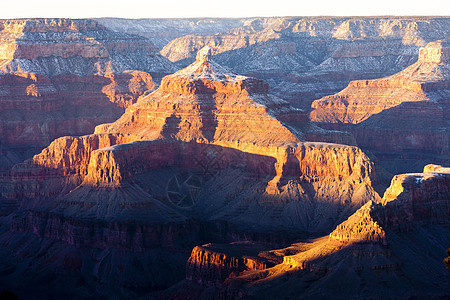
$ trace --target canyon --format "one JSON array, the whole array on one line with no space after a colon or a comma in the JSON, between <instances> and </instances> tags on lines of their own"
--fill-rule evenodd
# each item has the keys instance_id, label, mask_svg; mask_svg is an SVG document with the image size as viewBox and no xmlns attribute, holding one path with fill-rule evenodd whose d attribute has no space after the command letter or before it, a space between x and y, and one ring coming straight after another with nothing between
<instances>
[{"instance_id":1,"label":"canyon","mask_svg":"<svg viewBox=\"0 0 450 300\"><path fill-rule=\"evenodd\" d=\"M277 18L250 18L241 20L242 25L219 32L192 31L188 34L173 39L162 48L160 54L183 67L194 60L196 51L205 46L211 47L214 58L217 62L237 73L264 79L270 84L272 93L288 101L293 105L308 110L312 101L321 97L335 93L346 87L349 81L359 79L371 79L391 75L402 70L416 61L419 49L428 43L449 36L448 18L442 17L279 17ZM222 31L225 21L212 19ZM146 35L147 30L143 29L141 35ZM147 24L156 22L148 19Z\"/></svg>"},{"instance_id":2,"label":"canyon","mask_svg":"<svg viewBox=\"0 0 450 300\"><path fill-rule=\"evenodd\" d=\"M436 298L445 297L449 287L448 281L438 279L445 277L446 271L442 265L442 251L450 241L448 236L450 187L450 169L435 165L427 165L422 173L401 174L395 176L380 203L368 202L346 220L340 224L327 236L319 237L311 241L295 243L288 247L274 250L265 250L256 244L251 245L246 244L238 254L231 252L237 245L209 244L194 248L187 264L186 280L164 296L171 299L182 293L195 298L207 297L213 292L219 299L240 298L273 298L282 297L305 298L358 298L361 294L371 298L406 298L411 296ZM213 283L220 279L221 284Z\"/></svg>"},{"instance_id":3,"label":"canyon","mask_svg":"<svg viewBox=\"0 0 450 300\"><path fill-rule=\"evenodd\" d=\"M154 45L142 37L116 33L91 20L47 19L24 19L20 20L0 20L0 97L2 105L0 127L0 152L2 156L0 167L2 171L40 151L56 138L67 135L81 135L90 133L100 123L113 121L119 117L127 106L136 102L138 97L155 86L152 76L161 76L172 69L170 62L158 54Z\"/></svg>"},{"instance_id":4,"label":"canyon","mask_svg":"<svg viewBox=\"0 0 450 300\"><path fill-rule=\"evenodd\" d=\"M77 299L210 299L343 298L448 298L449 278L442 260L450 242L450 195L448 95L449 17L278 17L230 19L37 19L0 20L0 179L0 289L8 289L24 299L58 298Z\"/></svg>"},{"instance_id":5,"label":"canyon","mask_svg":"<svg viewBox=\"0 0 450 300\"><path fill-rule=\"evenodd\" d=\"M343 220L367 201L379 202L380 198L371 185L378 181L371 160L356 146L304 140L309 135L327 140L330 136L348 143L355 142L345 133L321 129L310 123L305 112L268 93L268 85L261 80L231 73L211 59L211 49L207 47L199 51L195 62L188 67L163 78L158 89L139 99L116 122L97 125L94 134L78 137L60 137L32 158L11 168L1 185L5 206L14 212L9 215L9 228L3 235L9 249L15 249L7 241L12 236L35 235L33 239L44 239L56 242L50 251L59 251L61 243L66 243L79 251L78 264L88 264L83 257L92 251L97 254L111 248L129 252L130 258L147 252L166 253L169 259L171 252L187 254L201 239L201 228L212 226L208 235L217 236L217 240L228 241L230 236L263 235L267 231L282 231L296 235L318 234ZM161 276L143 284L154 290L169 284ZM138 294L123 283L121 297ZM92 276L93 268L80 270L78 276ZM157 275L159 264L146 267L146 271ZM113 269L119 268L116 260L105 262ZM120 281L120 272L104 274ZM154 256L141 260L142 264L150 264ZM51 268L60 268L56 256ZM246 260L248 265L259 265L258 261ZM168 271L166 276L179 276ZM57 288L48 293L60 293ZM37 259L30 253L29 259Z\"/></svg>"},{"instance_id":6,"label":"canyon","mask_svg":"<svg viewBox=\"0 0 450 300\"><path fill-rule=\"evenodd\" d=\"M354 135L359 146L372 152L381 159L388 157L387 162L397 161L396 165L408 163L415 160L414 168L418 161L432 161L443 164L449 164L450 123L449 114L449 58L450 48L449 39L432 42L420 49L418 61L396 74L379 79L354 81L350 82L348 87L336 94L324 97L313 102L310 119L325 128L349 131Z\"/></svg>"}]
</instances>

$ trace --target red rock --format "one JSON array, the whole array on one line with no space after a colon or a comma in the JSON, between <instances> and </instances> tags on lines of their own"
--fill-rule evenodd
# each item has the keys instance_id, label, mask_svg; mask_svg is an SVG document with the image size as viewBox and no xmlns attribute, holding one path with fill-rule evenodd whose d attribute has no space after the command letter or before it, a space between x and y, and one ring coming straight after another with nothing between
<instances>
[{"instance_id":1,"label":"red rock","mask_svg":"<svg viewBox=\"0 0 450 300\"><path fill-rule=\"evenodd\" d=\"M327 231L369 200L379 201L379 197L372 187L377 178L370 160L358 147L303 140L308 135L336 135L309 124L304 111L293 108L286 102L267 93L267 84L257 79L231 74L209 59L208 49L205 53L192 65L163 79L160 88L140 98L138 102L128 107L123 116L114 122L97 126L94 134L80 137L64 137L57 139L39 154L27 161L12 168L8 177L1 182L2 197L16 200L20 212L11 217L11 235L16 236L26 233L60 243L72 245L84 253L96 248L105 251L125 250L134 253L141 251L171 250L182 252L197 244L203 231L217 230L222 236L233 236L234 231L244 235L246 231L255 236L264 235L265 229L314 233ZM242 256L231 251L225 254L210 247L195 248L187 267L187 276L193 280L218 283L243 271L257 271L270 265L257 252ZM199 228L195 218L219 228ZM68 261L57 256L55 265L66 265ZM97 269L84 263L81 272ZM190 202L184 203L183 193L188 193ZM289 125L277 118L289 120ZM120 264L112 262L112 269Z\"/></svg>"},{"instance_id":2,"label":"red rock","mask_svg":"<svg viewBox=\"0 0 450 300\"><path fill-rule=\"evenodd\" d=\"M391 76L374 80L363 80L350 82L347 88L336 94L322 98L313 102L310 117L312 121L320 123L322 127L349 131L354 134L359 146L378 153L382 157L392 153L400 154L404 152L427 153L435 156L437 161L446 161L449 151L448 114L449 107L448 98L450 83L449 54L449 40L440 40L430 43L421 49L418 61L404 70Z\"/></svg>"},{"instance_id":3,"label":"red rock","mask_svg":"<svg viewBox=\"0 0 450 300\"><path fill-rule=\"evenodd\" d=\"M310 134L334 134L311 126L304 117L303 111L296 110L280 99L267 93L267 85L262 81L229 73L210 59L207 51L198 61L185 69L164 78L159 89L144 97L137 103L127 108L126 113L116 122L97 126L96 134L79 138L64 138L56 140L53 144L31 160L14 168L10 174L16 182L4 193L7 198L25 194L31 196L64 194L82 182L82 186L90 189L105 188L119 188L145 173L170 167L174 167L200 174L212 166L212 176L231 168L241 169L246 174L260 178L271 176L267 181L261 183L266 194L284 200L280 203L303 199L346 205L352 210L371 199L377 201L379 197L371 187L376 180L371 160L357 147L332 144L301 142L301 138ZM278 115L291 117L293 132L276 119ZM69 192L65 201L72 203L79 201ZM49 174L60 174L64 176L55 181ZM314 230L326 226L326 222L319 222ZM314 191L311 199L305 189ZM235 216L245 222L243 216L239 213ZM282 225L282 218L272 224ZM297 120L294 116L297 112L301 113ZM300 220L300 216L295 216L296 222ZM334 214L330 209L326 214ZM219 213L215 218L222 218Z\"/></svg>"},{"instance_id":4,"label":"red rock","mask_svg":"<svg viewBox=\"0 0 450 300\"><path fill-rule=\"evenodd\" d=\"M273 252L283 255L283 263L259 272L245 272L235 278L231 278L222 284L219 295L237 294L244 296L280 295L280 289L273 289L273 283L282 278L283 285L291 288L281 293L287 296L293 293L301 297L328 297L339 293L351 298L369 285L370 289L364 291L365 295L376 298L388 293L397 297L431 295L440 297L448 294L448 284L437 279L435 275L443 276L444 268L442 261L448 240L450 188L450 169L435 165L427 165L424 173L402 174L395 176L385 194L381 203L368 202L347 219L336 227L329 235L305 243L301 242ZM411 260L411 255L421 259Z\"/></svg>"},{"instance_id":5,"label":"red rock","mask_svg":"<svg viewBox=\"0 0 450 300\"><path fill-rule=\"evenodd\" d=\"M27 149L41 149L58 137L69 135L77 136L91 133L98 124L114 121L121 115L126 107L136 102L143 93L156 87L151 76L146 71L154 71L158 74L166 68L170 70L171 66L155 53L156 49L148 40L138 37L115 33L93 20L47 19L0 20L0 96L1 106L0 136L2 140L1 150L14 159L16 153L23 153L22 160L29 157ZM143 71L132 71L138 64ZM0 168L10 167L10 163L5 162Z\"/></svg>"},{"instance_id":6,"label":"red rock","mask_svg":"<svg viewBox=\"0 0 450 300\"><path fill-rule=\"evenodd\" d=\"M242 272L252 270L264 270L274 264L263 257L259 256L258 250L261 246L242 243L235 243L229 245L207 244L200 246L196 246L192 251L186 266L186 279L192 281L206 285L219 285L229 277L238 275Z\"/></svg>"}]
</instances>

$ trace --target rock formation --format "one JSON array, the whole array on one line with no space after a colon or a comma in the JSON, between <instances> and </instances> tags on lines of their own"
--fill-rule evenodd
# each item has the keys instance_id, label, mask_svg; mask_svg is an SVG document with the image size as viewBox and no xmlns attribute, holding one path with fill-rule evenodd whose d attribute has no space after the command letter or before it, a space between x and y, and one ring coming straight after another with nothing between
<instances>
[{"instance_id":1,"label":"rock formation","mask_svg":"<svg viewBox=\"0 0 450 300\"><path fill-rule=\"evenodd\" d=\"M338 295L345 298L366 297L377 298L389 296L397 298L420 297L426 296L434 298L448 297L449 288L448 275L442 262L449 241L448 228L450 221L449 201L450 197L450 169L434 165L427 165L423 173L403 174L395 176L381 203L368 202L328 235L310 242L296 243L287 248L267 252L273 255L283 257L283 262L273 267L258 271L243 270L238 276L227 278L215 291L215 295L220 298L265 297L298 297L303 298L334 297ZM191 269L187 269L188 279L196 278ZM197 276L207 274L207 270L197 269ZM201 296L204 290L197 288L196 295ZM211 270L217 270L215 265ZM201 261L196 265L203 265ZM205 266L207 260L204 256Z\"/></svg>"},{"instance_id":2,"label":"rock formation","mask_svg":"<svg viewBox=\"0 0 450 300\"><path fill-rule=\"evenodd\" d=\"M449 169L434 165L425 166L424 173L395 175L382 200L372 188L378 182L372 162L349 134L320 128L310 122L307 113L270 93L267 79L275 93L300 106L317 97L343 88L349 80L391 75L413 62L420 46L448 36L448 18L409 17L343 18L259 18L218 21L205 20L144 20L95 20L36 19L0 21L0 96L2 100L0 131L5 136L0 145L0 164L9 166L56 139L38 154L0 175L0 284L23 298L173 298L330 298L340 294L344 298L415 297L448 298L449 282L441 261L449 242ZM405 150L401 138L419 145L433 156L448 157L445 135L447 110L448 41L442 40L424 47L416 64L385 80L351 82L348 89L372 99L363 110L355 100L354 110L332 109L336 117L360 124L390 124L399 130L381 130L365 136L375 141L394 141L398 151ZM394 95L417 100L402 104L392 97L380 112L372 100L388 90ZM161 50L166 57L188 67L163 78L155 91L159 79L174 67L158 53L155 47L146 36L161 48L171 39L179 36ZM414 115L424 131L408 138L409 116ZM153 34L155 26L175 27L188 22L191 28Z\"/></svg>"},{"instance_id":3,"label":"rock formation","mask_svg":"<svg viewBox=\"0 0 450 300\"><path fill-rule=\"evenodd\" d=\"M85 254L101 255L107 249L116 249L146 265L143 269L152 274L157 270L148 264L155 261L155 256L143 258L135 252L165 253L179 253L178 257L187 260L192 249L206 232L215 231L219 240L238 240L247 235L261 235L265 230L307 235L325 232L347 217L366 202L381 200L371 185L377 181L371 160L357 146L305 141L309 137L348 140L347 135L320 129L310 123L305 112L292 107L285 101L268 93L268 84L258 79L234 74L211 60L211 49L205 48L198 52L196 61L184 69L163 78L158 89L140 98L138 102L126 108L126 112L117 121L97 126L94 134L78 137L60 137L38 155L12 168L6 177L1 178L2 203L15 211L9 216L2 240L14 236L13 240L32 234L34 243L42 239L54 241L57 250L65 243L81 253L81 265L90 265L77 274L96 286L87 276L92 265ZM231 273L267 266L258 259L228 255L229 267L219 271L220 277L211 276L211 280L221 280ZM123 287L124 282L114 270L120 265L112 258L106 262L111 270L104 273ZM176 282L176 276L169 280L152 276L147 284L156 290L159 285L166 287ZM206 253L216 260L213 247L206 247ZM137 296L126 288L120 297ZM51 268L59 268L56 261ZM180 267L177 259L175 270ZM236 262L238 268L230 267Z\"/></svg>"},{"instance_id":4,"label":"rock formation","mask_svg":"<svg viewBox=\"0 0 450 300\"><path fill-rule=\"evenodd\" d=\"M441 40L430 43L421 49L418 61L402 71L391 76L374 80L351 81L347 88L336 94L322 98L313 102L310 117L312 121L320 123L322 127L351 131L357 140L358 145L373 152L381 158L395 154L403 159L407 158L407 153L411 153L416 159L423 160L425 155L437 162L448 163L449 151L449 104L450 64L449 55L450 47L449 40Z\"/></svg>"},{"instance_id":5,"label":"rock formation","mask_svg":"<svg viewBox=\"0 0 450 300\"><path fill-rule=\"evenodd\" d=\"M133 35L119 33L112 31L93 20L49 19L19 19L15 20L2 20L0 25L1 31L1 67L2 73L24 72L31 73L36 73L49 77L68 73L83 76L95 74L101 74L120 73L126 70L141 70L152 74L165 73L173 69L170 63L155 52L156 48L151 42L144 38Z\"/></svg>"},{"instance_id":6,"label":"rock formation","mask_svg":"<svg viewBox=\"0 0 450 300\"><path fill-rule=\"evenodd\" d=\"M214 35L243 25L246 19L218 18L193 18L185 19L181 18L161 19L144 19L104 18L94 19L104 26L116 32L123 32L128 34L139 35L149 39L159 49L161 49L172 40L183 36L195 34L196 35Z\"/></svg>"},{"instance_id":7,"label":"rock formation","mask_svg":"<svg viewBox=\"0 0 450 300\"><path fill-rule=\"evenodd\" d=\"M0 20L0 101L2 102L0 128L1 143L0 148L4 158L0 162L0 168L4 169L39 151L56 138L66 135L81 135L89 133L99 124L113 121L121 115L126 107L136 102L138 97L155 86L150 73L159 76L172 70L172 64L155 52L155 47L147 40L141 37L116 33L91 20L49 19Z\"/></svg>"},{"instance_id":8,"label":"rock formation","mask_svg":"<svg viewBox=\"0 0 450 300\"><path fill-rule=\"evenodd\" d=\"M268 81L274 94L301 108L308 109L312 101L321 97L335 93L344 88L350 80L378 78L396 73L416 61L418 50L429 42L449 37L449 19L436 17L280 17L276 18L256 18L243 20L243 25L223 32L206 35L202 33L186 35L175 39L166 44L160 53L171 61L186 64L194 59L196 51L206 45L211 47L216 61L236 72L256 77Z\"/></svg>"},{"instance_id":9,"label":"rock formation","mask_svg":"<svg viewBox=\"0 0 450 300\"><path fill-rule=\"evenodd\" d=\"M219 285L229 277L238 275L242 272L252 270L262 270L275 265L273 260L264 255L263 248L259 245L248 243L233 243L228 245L218 244L206 244L201 246L197 246L193 249L186 266L186 280L195 281L202 284L209 285L215 284Z\"/></svg>"}]
</instances>

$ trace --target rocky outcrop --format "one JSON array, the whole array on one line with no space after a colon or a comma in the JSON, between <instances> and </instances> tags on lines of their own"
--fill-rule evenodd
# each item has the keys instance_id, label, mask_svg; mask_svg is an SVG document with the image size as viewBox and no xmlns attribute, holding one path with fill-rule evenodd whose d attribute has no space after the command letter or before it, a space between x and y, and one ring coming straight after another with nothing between
<instances>
[{"instance_id":1,"label":"rocky outcrop","mask_svg":"<svg viewBox=\"0 0 450 300\"><path fill-rule=\"evenodd\" d=\"M448 226L450 218L448 209L450 194L449 168L429 164L425 169L434 171L429 173L401 174L394 177L390 186L385 193L381 203L377 204L368 202L334 230L329 236L329 242L338 241L346 245L356 243L379 243L387 246L390 240L385 230L406 232L424 224L434 224L442 226ZM336 247L333 251L337 251L341 247ZM291 263L290 258L286 258L287 262Z\"/></svg>"},{"instance_id":2,"label":"rocky outcrop","mask_svg":"<svg viewBox=\"0 0 450 300\"><path fill-rule=\"evenodd\" d=\"M373 208L373 202L369 202L355 212L349 219L337 226L337 227L330 235L330 239L340 241L341 243L362 242L366 241L371 242L375 241L378 242L382 242L386 243L386 234L383 229L371 215L371 211Z\"/></svg>"},{"instance_id":3,"label":"rocky outcrop","mask_svg":"<svg viewBox=\"0 0 450 300\"><path fill-rule=\"evenodd\" d=\"M366 18L348 17L279 17L247 19L242 26L216 34L206 35L202 33L186 35L173 40L162 49L161 53L170 60L186 64L194 59L196 51L206 45L211 47L216 61L238 73L250 75L270 82L272 93L285 99L295 106L308 109L312 101L321 97L335 93L344 88L350 80L379 78L398 72L414 62L420 47L432 41L448 37L448 19L428 17L370 17Z\"/></svg>"},{"instance_id":4,"label":"rocky outcrop","mask_svg":"<svg viewBox=\"0 0 450 300\"><path fill-rule=\"evenodd\" d=\"M310 116L313 121L317 122L346 123L357 124L362 122L374 115L405 102L416 102L433 100L439 103L440 98L430 98L429 94L442 90L444 93L449 86L449 64L448 52L450 51L448 39L430 43L425 47L420 50L419 59L416 63L410 66L404 70L394 75L377 80L355 81L351 82L346 89L334 95L328 96L314 102L312 106L313 110Z\"/></svg>"},{"instance_id":5,"label":"rocky outcrop","mask_svg":"<svg viewBox=\"0 0 450 300\"><path fill-rule=\"evenodd\" d=\"M448 284L434 276L446 276L442 261L449 239L447 234L450 214L448 209L450 194L449 169L435 165L427 165L423 173L397 175L384 195L382 203L368 202L328 235L308 243L297 243L285 249L273 251L275 253L284 254L283 263L259 272L245 272L235 278L228 279L217 294L237 298L237 295L254 297L280 295L289 296L294 294L298 297L329 297L337 293L348 298L358 297L362 293L373 298L384 297L385 293L402 298L414 296L444 297L448 295ZM289 288L282 291L275 288L279 283ZM418 258L411 260L410 256Z\"/></svg>"},{"instance_id":6,"label":"rocky outcrop","mask_svg":"<svg viewBox=\"0 0 450 300\"><path fill-rule=\"evenodd\" d=\"M442 166L428 165L424 169L424 173L416 173L396 175L392 180L390 187L386 191L382 200L384 207L384 211L379 217L383 225L392 228L403 230L407 230L413 226L422 223L428 223L446 225L450 223L449 215L450 183L450 168L443 168Z\"/></svg>"},{"instance_id":7,"label":"rocky outcrop","mask_svg":"<svg viewBox=\"0 0 450 300\"><path fill-rule=\"evenodd\" d=\"M126 70L139 70L151 73L163 73L173 70L171 64L155 52L156 48L147 39L137 36L114 32L101 25L97 21L82 19L77 20L65 19L18 19L16 20L2 20L0 25L1 57L1 69L3 73L22 72L37 73L49 77L67 73L82 76L95 74L120 73Z\"/></svg>"},{"instance_id":8,"label":"rocky outcrop","mask_svg":"<svg viewBox=\"0 0 450 300\"><path fill-rule=\"evenodd\" d=\"M186 276L187 280L194 281L206 285L219 285L230 276L236 276L245 271L254 270L262 270L267 268L273 266L273 262L268 261L265 257L258 256L258 250L262 247L251 243L234 243L229 245L211 244L206 244L201 246L197 246L193 249L190 257L186 265Z\"/></svg>"},{"instance_id":9,"label":"rocky outcrop","mask_svg":"<svg viewBox=\"0 0 450 300\"><path fill-rule=\"evenodd\" d=\"M209 60L211 55L209 50L205 48L205 53L201 54L196 62L186 68L164 78L158 90L144 98L137 105L130 107L122 117L107 128L101 128L106 132L116 132L129 133L146 139L167 138L173 138L185 141L190 141L222 143L251 143L264 145L285 141L300 141L282 123L275 118L279 115L292 117L298 126L307 125L307 120L303 111L291 107L284 101L267 93L269 88L263 81L233 74L214 62ZM101 132L100 127L95 132Z\"/></svg>"},{"instance_id":10,"label":"rocky outcrop","mask_svg":"<svg viewBox=\"0 0 450 300\"><path fill-rule=\"evenodd\" d=\"M0 20L0 98L2 102L0 127L1 149L9 159L1 162L0 169L6 169L13 164L30 157L30 150L39 151L53 140L64 135L72 135L77 136L91 133L98 124L114 121L121 115L126 107L136 102L141 95L155 87L150 71L157 76L173 69L169 62L155 52L155 47L147 40L141 37L116 33L92 20L47 19ZM17 157L16 153L23 153Z\"/></svg>"},{"instance_id":11,"label":"rocky outcrop","mask_svg":"<svg viewBox=\"0 0 450 300\"><path fill-rule=\"evenodd\" d=\"M304 111L292 107L285 101L268 93L268 85L261 80L234 74L212 61L210 49L204 48L198 55L196 62L184 69L163 78L158 89L141 97L138 102L126 108L124 115L115 122L97 126L94 134L80 137L61 137L31 159L12 168L9 174L1 183L2 197L17 201L17 210L8 217L9 232L14 236L30 233L42 239L66 243L84 253L99 249L117 249L131 252L164 250L168 248L181 252L192 249L192 241L197 241L202 233L212 229L197 229L193 219L212 224L229 224L237 234L230 233L225 226L221 235L227 237L227 241L239 240L247 232L252 236L261 236L266 230L293 233L303 232L308 234L325 232L344 219L369 200L380 201L372 186L377 180L371 160L356 146L304 141L308 134L333 136L337 132L327 132L310 124ZM195 254L190 268L193 279L208 282L219 282L232 273L268 267L258 254L241 256L230 253L223 257L210 247ZM222 264L212 271L211 265ZM112 269L119 263L112 262Z\"/></svg>"},{"instance_id":12,"label":"rocky outcrop","mask_svg":"<svg viewBox=\"0 0 450 300\"><path fill-rule=\"evenodd\" d=\"M193 18L185 19L181 18L163 19L145 19L103 18L101 19L94 19L99 23L112 30L118 32L123 32L128 34L139 35L149 39L159 49L161 49L172 40L179 37L192 34L208 35L212 35L226 31L236 27L242 26L246 19L234 19L228 18L224 19L210 18Z\"/></svg>"},{"instance_id":13,"label":"rocky outcrop","mask_svg":"<svg viewBox=\"0 0 450 300\"><path fill-rule=\"evenodd\" d=\"M300 39L306 37L315 37L319 39L335 39L341 41L350 41L388 37L394 39L399 39L406 45L423 45L428 41L436 40L445 35L446 31L445 25L448 20L444 19L421 17L401 17L387 18L381 17L377 18L333 17L329 18L315 17L296 18L292 17L279 17L275 18L256 18L246 20L243 26L219 34L198 36L192 35L183 36L170 43L160 52L172 61L177 61L195 56L196 51L206 45L212 47L215 54L259 44L258 50L264 49L264 42L291 37L291 43L279 43L285 50L275 54L289 54L298 53L295 48L297 43L295 38ZM379 46L371 49L366 43L354 43L350 44L340 43L332 46L341 46L332 57L347 57L376 56L382 56L388 54L393 54L395 50L388 47ZM433 25L440 28L437 31ZM317 54L312 52L310 57ZM391 46L390 42L385 44Z\"/></svg>"},{"instance_id":14,"label":"rocky outcrop","mask_svg":"<svg viewBox=\"0 0 450 300\"><path fill-rule=\"evenodd\" d=\"M448 112L449 106L448 99L450 83L449 78L449 40L440 40L432 43L421 49L418 61L404 70L391 76L375 80L354 81L349 84L347 88L336 94L322 98L313 102L310 117L312 121L319 123L322 127L348 131L352 132L360 146L374 152L382 158L389 155L395 154L399 156L409 152L434 156L435 161L444 163L448 160L449 148Z\"/></svg>"},{"instance_id":15,"label":"rocky outcrop","mask_svg":"<svg viewBox=\"0 0 450 300\"><path fill-rule=\"evenodd\" d=\"M230 167L226 157L228 152L240 152L240 162L247 166L258 165L253 162L266 159L269 166L274 157L277 161L275 168L275 176L267 183L266 192L278 195L290 179L300 176L300 180L309 183L332 182L339 185L351 185L349 177L359 186L355 191L362 185L368 186L366 191L374 197L369 183L374 178L371 164L368 158L357 148L319 143L300 143L299 137L315 131L303 117L302 110L298 119L290 119L294 134L273 116L294 116L297 111L280 99L267 94L267 86L264 82L243 76L234 75L210 60L210 49L205 49L197 55L197 61L185 69L164 78L159 89L141 100L139 103L129 108L119 120L112 124L98 126L95 132L119 132L143 139L167 139L174 151L166 153L163 159L150 148L160 144L136 143L129 146L123 145L97 151L91 162L92 173L86 178L87 182L98 184L118 184L134 171L127 171L134 163L134 153L139 153L135 161L146 162L147 170L165 165L176 165L186 168L183 157L196 157L195 153L204 153L204 149L218 149L217 145L224 148L220 153L218 171ZM344 188L345 193L326 197L325 187L314 186L323 192L316 194L316 199L340 199L344 202L359 203L362 199L352 198L354 188ZM263 163L259 163L263 172L254 171L247 167L247 171L258 175L273 174L272 168ZM180 155L173 139L186 143ZM197 167L205 165L201 159L195 159ZM201 142L203 146L195 145L194 141ZM175 164L174 156L178 159Z\"/></svg>"},{"instance_id":16,"label":"rocky outcrop","mask_svg":"<svg viewBox=\"0 0 450 300\"><path fill-rule=\"evenodd\" d=\"M95 135L76 138L61 138L27 163L15 167L11 173L17 182L4 193L9 197L16 195L20 187L20 181L27 182L27 196L37 195L42 192L49 195L61 190L67 190L82 181L84 186L97 187L119 187L126 184L136 176L154 170L170 167L179 168L205 176L205 172L213 176L222 171L240 167L245 173L258 178L272 176L268 181L262 182L264 191L270 195L288 199L293 192L300 199L305 198L320 202L328 202L355 207L371 199L379 199L371 186L376 180L372 163L362 151L355 147L332 144L301 142L302 138L310 134L325 132L309 124L303 111L291 107L284 101L267 93L267 84L260 80L233 74L211 60L210 49L206 48L198 54L197 61L186 68L164 78L159 89L144 97L137 103L129 107L124 115L114 123L97 126ZM210 217L222 219L221 214L209 212ZM290 122L288 127L278 120L277 116ZM65 176L57 180L52 179L56 174ZM314 193L303 191L310 188ZM281 219L275 223L282 225ZM336 132L326 132L331 135ZM49 189L51 183L54 187Z\"/></svg>"},{"instance_id":17,"label":"rocky outcrop","mask_svg":"<svg viewBox=\"0 0 450 300\"><path fill-rule=\"evenodd\" d=\"M132 138L121 135L113 134L104 134L102 135L96 135L77 137L63 137L55 140L39 154L28 160L23 163L15 165L9 172L8 176L11 180L6 184L4 184L2 195L7 198L20 199L24 197L33 198L41 195L50 197L75 187L81 183L87 174L91 152L97 149L134 140Z\"/></svg>"}]
</instances>

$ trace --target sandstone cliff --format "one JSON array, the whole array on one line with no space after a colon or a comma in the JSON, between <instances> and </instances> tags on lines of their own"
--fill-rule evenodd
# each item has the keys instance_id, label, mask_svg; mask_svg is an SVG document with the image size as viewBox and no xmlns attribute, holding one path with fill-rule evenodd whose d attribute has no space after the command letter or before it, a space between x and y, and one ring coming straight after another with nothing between
<instances>
[{"instance_id":1,"label":"sandstone cliff","mask_svg":"<svg viewBox=\"0 0 450 300\"><path fill-rule=\"evenodd\" d=\"M2 20L0 25L1 73L24 72L37 73L49 77L68 73L83 76L95 74L120 73L126 70L140 70L151 73L165 73L174 69L169 62L156 53L156 49L151 42L142 37L114 32L101 25L97 21L82 19L77 20L65 19L20 19L16 20Z\"/></svg>"},{"instance_id":2,"label":"sandstone cliff","mask_svg":"<svg viewBox=\"0 0 450 300\"><path fill-rule=\"evenodd\" d=\"M190 34L172 40L161 50L161 54L171 60L184 64L191 62L197 50L206 45L211 47L216 61L238 73L250 75L268 81L274 94L287 100L296 106L307 109L313 100L336 92L344 88L350 80L379 78L400 71L415 61L420 47L429 42L448 37L448 18L427 17L278 17L276 18L256 18L243 20L243 25L220 33L205 35L204 33Z\"/></svg>"},{"instance_id":3,"label":"sandstone cliff","mask_svg":"<svg viewBox=\"0 0 450 300\"><path fill-rule=\"evenodd\" d=\"M327 232L368 201L380 202L372 186L377 180L373 164L365 153L355 146L305 141L308 136L346 138L343 134L319 129L310 123L304 111L292 107L285 101L268 93L268 84L261 80L234 74L211 60L210 48L205 48L198 53L196 62L184 69L163 78L158 89L145 95L127 109L123 116L114 122L97 126L94 134L78 137L64 137L57 139L39 154L24 163L14 166L6 177L1 178L2 197L16 209L7 217L4 239L29 235L58 244L65 243L84 254L108 251L124 251L132 258L141 253L173 252L188 256L194 245L198 245L201 237L215 236L227 242L262 236L267 232L275 231L295 236ZM210 247L203 252L211 261L208 266L219 262L226 267L217 266L218 275L198 275L199 280L218 282L235 272L258 269L267 266L257 258L230 254L223 260ZM156 261L153 257L138 262L137 267L154 274L159 264L140 266L148 261ZM149 286L156 287L160 281L164 288L175 281L150 278ZM208 267L195 267L200 258L193 258L192 274L208 272ZM115 281L124 284L119 272L104 272ZM75 273L84 275L96 271L96 264ZM122 296L135 295L129 287L123 286ZM119 268L120 262L107 261L111 269ZM51 267L58 268L60 257Z\"/></svg>"},{"instance_id":4,"label":"sandstone cliff","mask_svg":"<svg viewBox=\"0 0 450 300\"><path fill-rule=\"evenodd\" d=\"M312 121L320 123L322 127L351 131L360 146L374 152L381 158L394 155L401 156L405 159L405 152L418 157L418 160L424 160L424 155L436 162L448 163L449 145L448 111L450 106L448 101L449 89L449 40L440 40L428 44L420 50L419 58L417 62L400 72L386 78L350 82L347 88L336 94L322 98L313 102L310 117Z\"/></svg>"},{"instance_id":5,"label":"sandstone cliff","mask_svg":"<svg viewBox=\"0 0 450 300\"><path fill-rule=\"evenodd\" d=\"M92 20L46 19L0 20L0 99L2 103L0 124L1 150L8 159L0 161L0 169L5 169L18 162L30 157L30 152L39 151L56 138L66 135L81 135L91 133L96 125L116 120L123 112L124 108L136 102L138 97L156 87L148 71L157 76L173 69L169 61L157 54L154 46L147 40L141 37L116 33ZM142 71L132 71L138 69Z\"/></svg>"},{"instance_id":6,"label":"sandstone cliff","mask_svg":"<svg viewBox=\"0 0 450 300\"><path fill-rule=\"evenodd\" d=\"M206 244L201 246L197 246L193 249L186 266L186 276L187 280L194 281L206 285L219 285L229 277L238 275L242 272L250 270L262 270L274 265L274 262L263 256L262 246L251 243L233 243L228 245L212 244Z\"/></svg>"},{"instance_id":7,"label":"sandstone cliff","mask_svg":"<svg viewBox=\"0 0 450 300\"><path fill-rule=\"evenodd\" d=\"M448 297L448 282L439 280L439 276L446 277L442 261L443 254L449 242L448 229L450 218L448 207L450 196L449 168L429 164L422 173L406 174L397 175L383 197L383 203L367 203L341 224L327 237L317 239L311 243L298 243L273 253L286 253L283 263L260 272L245 272L236 278L226 281L217 294L224 297L238 298L238 295L250 297L259 297L263 295L270 297L277 295L303 297L330 297L337 294L347 298L354 298L361 294L375 298L388 296L397 298L420 297L426 295L430 297Z\"/></svg>"},{"instance_id":8,"label":"sandstone cliff","mask_svg":"<svg viewBox=\"0 0 450 300\"><path fill-rule=\"evenodd\" d=\"M191 34L212 35L226 31L236 27L242 26L246 19L238 19L228 18L224 19L212 18L192 18L186 19L182 18L170 19L143 19L102 18L95 20L106 27L117 32L124 32L128 34L139 35L149 39L153 42L158 49L161 49L172 40L179 37Z\"/></svg>"},{"instance_id":9,"label":"sandstone cliff","mask_svg":"<svg viewBox=\"0 0 450 300\"><path fill-rule=\"evenodd\" d=\"M15 183L6 185L4 195L9 198L24 194L30 197L64 194L82 182L82 186L91 188L122 187L151 171L166 168L178 168L194 174L204 182L214 177L213 186L221 182L221 173L226 174L237 168L245 172L232 179L227 190L213 188L204 196L198 195L196 213L214 220L233 219L237 224L258 223L263 227L278 226L293 228L297 225L308 231L321 231L370 199L377 201L378 196L371 186L376 180L372 163L362 151L355 147L315 142L300 142L303 138L313 134L318 138L327 135L342 136L336 132L327 132L310 125L303 111L291 107L284 101L267 93L267 84L260 80L232 74L210 59L210 51L205 48L195 63L185 69L164 78L159 89L129 107L124 115L114 123L97 126L95 135L74 138L66 137L58 139L40 154L23 164L14 167L11 173ZM239 199L231 186L253 184L240 182L239 176L257 176L259 187L252 192L251 201L236 209ZM258 209L266 216L262 223L256 212L248 216L248 210L259 203L267 203ZM64 198L64 202L81 205L72 192ZM319 219L320 211L331 217L332 222ZM212 194L218 195L214 205L207 205ZM275 117L289 122L287 127ZM278 213L271 214L274 204ZM286 224L283 217L287 217L291 220ZM305 215L301 210L310 210ZM195 187L203 189L207 185Z\"/></svg>"}]
</instances>

